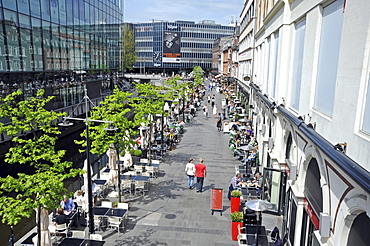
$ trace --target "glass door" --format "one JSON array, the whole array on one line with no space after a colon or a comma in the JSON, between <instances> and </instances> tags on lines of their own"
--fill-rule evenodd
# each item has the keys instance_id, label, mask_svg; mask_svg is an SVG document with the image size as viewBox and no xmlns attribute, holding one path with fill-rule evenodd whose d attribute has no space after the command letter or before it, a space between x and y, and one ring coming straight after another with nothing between
<instances>
[{"instance_id":1,"label":"glass door","mask_svg":"<svg viewBox=\"0 0 370 246\"><path fill-rule=\"evenodd\" d=\"M262 200L266 200L272 204L273 208L266 212L279 215L283 214L284 205L286 190L286 178L287 176L284 170L281 170L269 168L264 168L263 175L263 183Z\"/></svg>"}]
</instances>

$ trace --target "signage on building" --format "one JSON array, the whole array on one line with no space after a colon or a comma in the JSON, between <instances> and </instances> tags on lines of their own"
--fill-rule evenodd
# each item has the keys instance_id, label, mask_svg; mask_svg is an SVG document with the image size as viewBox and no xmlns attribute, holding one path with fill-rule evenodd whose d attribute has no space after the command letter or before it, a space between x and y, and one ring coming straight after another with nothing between
<instances>
[{"instance_id":1,"label":"signage on building","mask_svg":"<svg viewBox=\"0 0 370 246\"><path fill-rule=\"evenodd\" d=\"M180 57L181 55L180 49L181 45L181 40L180 33L178 32L168 31L164 31L163 34L163 62L171 62L180 63L181 61Z\"/></svg>"},{"instance_id":2,"label":"signage on building","mask_svg":"<svg viewBox=\"0 0 370 246\"><path fill-rule=\"evenodd\" d=\"M167 24L167 29L174 30L174 29L178 29L178 26L176 25L171 24Z\"/></svg>"},{"instance_id":3,"label":"signage on building","mask_svg":"<svg viewBox=\"0 0 370 246\"><path fill-rule=\"evenodd\" d=\"M304 199L304 207L307 213L316 229L317 230L319 230L319 220L312 208L307 199L305 197Z\"/></svg>"}]
</instances>

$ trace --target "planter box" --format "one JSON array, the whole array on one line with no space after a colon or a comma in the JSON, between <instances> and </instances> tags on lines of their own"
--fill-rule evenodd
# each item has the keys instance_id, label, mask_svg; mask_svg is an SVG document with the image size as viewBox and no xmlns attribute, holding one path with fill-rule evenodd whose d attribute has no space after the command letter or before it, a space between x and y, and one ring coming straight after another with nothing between
<instances>
[{"instance_id":1,"label":"planter box","mask_svg":"<svg viewBox=\"0 0 370 246\"><path fill-rule=\"evenodd\" d=\"M238 227L240 228L243 227L243 223L241 222L232 222L232 232L231 230L232 236L232 240L234 241L238 241L238 236L239 232Z\"/></svg>"},{"instance_id":2,"label":"planter box","mask_svg":"<svg viewBox=\"0 0 370 246\"><path fill-rule=\"evenodd\" d=\"M238 197L231 197L231 213L235 212L239 212L240 210L240 198Z\"/></svg>"}]
</instances>

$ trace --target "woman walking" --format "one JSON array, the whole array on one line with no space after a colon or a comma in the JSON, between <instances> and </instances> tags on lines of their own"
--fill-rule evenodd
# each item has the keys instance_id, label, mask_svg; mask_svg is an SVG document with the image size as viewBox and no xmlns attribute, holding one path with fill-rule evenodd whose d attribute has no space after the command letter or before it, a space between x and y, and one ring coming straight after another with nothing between
<instances>
[{"instance_id":1,"label":"woman walking","mask_svg":"<svg viewBox=\"0 0 370 246\"><path fill-rule=\"evenodd\" d=\"M193 158L192 157L186 165L185 169L185 173L188 177L188 187L189 189L193 189L194 178L195 174L195 166Z\"/></svg>"}]
</instances>

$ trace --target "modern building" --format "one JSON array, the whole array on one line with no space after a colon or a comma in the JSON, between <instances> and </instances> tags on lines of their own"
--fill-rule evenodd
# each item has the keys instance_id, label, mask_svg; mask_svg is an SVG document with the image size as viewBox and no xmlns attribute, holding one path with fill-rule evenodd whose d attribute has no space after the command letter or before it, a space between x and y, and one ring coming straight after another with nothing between
<instances>
[{"instance_id":1,"label":"modern building","mask_svg":"<svg viewBox=\"0 0 370 246\"><path fill-rule=\"evenodd\" d=\"M283 216L282 234L287 236L288 245L300 246L313 245L352 245L361 246L368 245L370 241L368 230L370 223L370 61L370 27L369 2L365 0L352 1L338 0L264 0L256 1L246 0L243 7L239 52L239 78L247 77L249 81L239 80L239 91L249 94L251 107L250 114L253 119L256 136L259 143L259 149L265 183L265 198L274 205L273 212Z\"/></svg>"},{"instance_id":2,"label":"modern building","mask_svg":"<svg viewBox=\"0 0 370 246\"><path fill-rule=\"evenodd\" d=\"M220 37L229 36L233 35L235 27L218 25L213 21L203 21L197 24L191 21L177 21L173 22L163 21L154 21L145 23L132 24L136 44L135 48L138 59L134 66L136 71L140 71L141 73L164 72L164 73L171 72L191 71L195 66L199 66L207 71L211 71L212 67L212 56L213 42Z\"/></svg>"},{"instance_id":3,"label":"modern building","mask_svg":"<svg viewBox=\"0 0 370 246\"><path fill-rule=\"evenodd\" d=\"M0 4L0 18L2 22L0 29L0 96L3 96L17 89L22 89L28 95L32 95L35 89L44 88L48 94L55 95L54 107L64 107L78 103L83 93L81 89L81 80L89 81L88 86L94 88L91 92L97 91L103 92L107 86L103 77L108 74L119 70L120 66L119 48L121 39L120 27L122 22L122 13L119 7L119 0L60 0L56 1L42 0L2 0ZM95 97L100 93L93 93L88 96Z\"/></svg>"}]
</instances>

